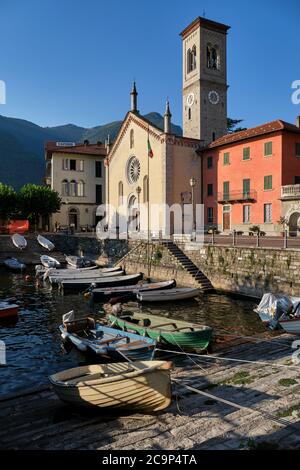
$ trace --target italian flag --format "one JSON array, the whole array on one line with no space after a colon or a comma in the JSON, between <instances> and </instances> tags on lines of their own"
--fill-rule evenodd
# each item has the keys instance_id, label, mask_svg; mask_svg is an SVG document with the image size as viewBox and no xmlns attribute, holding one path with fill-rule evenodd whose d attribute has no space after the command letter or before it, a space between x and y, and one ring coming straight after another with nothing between
<instances>
[{"instance_id":1,"label":"italian flag","mask_svg":"<svg viewBox=\"0 0 300 470\"><path fill-rule=\"evenodd\" d=\"M148 147L148 156L149 158L153 158L154 155L152 150L149 138L149 135L148 137L147 143Z\"/></svg>"}]
</instances>

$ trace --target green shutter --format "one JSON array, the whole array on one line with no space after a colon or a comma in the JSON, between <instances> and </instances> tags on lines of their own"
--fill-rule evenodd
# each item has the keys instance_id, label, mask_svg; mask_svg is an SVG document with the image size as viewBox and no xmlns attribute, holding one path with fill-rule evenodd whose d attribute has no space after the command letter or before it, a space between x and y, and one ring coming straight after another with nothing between
<instances>
[{"instance_id":1,"label":"green shutter","mask_svg":"<svg viewBox=\"0 0 300 470\"><path fill-rule=\"evenodd\" d=\"M266 142L264 145L264 155L267 156L271 156L273 154L272 143L273 142Z\"/></svg>"},{"instance_id":2,"label":"green shutter","mask_svg":"<svg viewBox=\"0 0 300 470\"><path fill-rule=\"evenodd\" d=\"M229 181L225 181L227 182L223 182L223 198L224 200L228 200L229 198Z\"/></svg>"},{"instance_id":3,"label":"green shutter","mask_svg":"<svg viewBox=\"0 0 300 470\"><path fill-rule=\"evenodd\" d=\"M230 162L230 154L231 153L228 152L224 153L223 160L224 165L229 164Z\"/></svg>"},{"instance_id":4,"label":"green shutter","mask_svg":"<svg viewBox=\"0 0 300 470\"><path fill-rule=\"evenodd\" d=\"M250 179L244 179L243 182L243 198L248 198L250 194Z\"/></svg>"},{"instance_id":5,"label":"green shutter","mask_svg":"<svg viewBox=\"0 0 300 470\"><path fill-rule=\"evenodd\" d=\"M249 160L250 158L250 147L247 147L243 148L243 160Z\"/></svg>"},{"instance_id":6,"label":"green shutter","mask_svg":"<svg viewBox=\"0 0 300 470\"><path fill-rule=\"evenodd\" d=\"M270 174L269 176L265 176L264 179L264 190L271 190L272 188L272 177Z\"/></svg>"}]
</instances>

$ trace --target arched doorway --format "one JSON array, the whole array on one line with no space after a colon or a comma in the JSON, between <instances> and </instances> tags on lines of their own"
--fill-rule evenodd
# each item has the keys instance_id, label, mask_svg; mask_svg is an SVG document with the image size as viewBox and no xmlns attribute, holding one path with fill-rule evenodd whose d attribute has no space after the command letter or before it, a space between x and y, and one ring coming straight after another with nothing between
<instances>
[{"instance_id":1,"label":"arched doorway","mask_svg":"<svg viewBox=\"0 0 300 470\"><path fill-rule=\"evenodd\" d=\"M290 216L288 225L289 229L289 236L293 236L294 237L299 235L300 233L300 212L293 212Z\"/></svg>"},{"instance_id":2,"label":"arched doorway","mask_svg":"<svg viewBox=\"0 0 300 470\"><path fill-rule=\"evenodd\" d=\"M129 198L128 203L128 232L135 231L139 231L140 227L140 216L137 197L135 195L131 195Z\"/></svg>"},{"instance_id":3,"label":"arched doorway","mask_svg":"<svg viewBox=\"0 0 300 470\"><path fill-rule=\"evenodd\" d=\"M78 229L79 221L79 212L77 208L70 208L69 211L68 218L69 226L72 227L76 230Z\"/></svg>"}]
</instances>

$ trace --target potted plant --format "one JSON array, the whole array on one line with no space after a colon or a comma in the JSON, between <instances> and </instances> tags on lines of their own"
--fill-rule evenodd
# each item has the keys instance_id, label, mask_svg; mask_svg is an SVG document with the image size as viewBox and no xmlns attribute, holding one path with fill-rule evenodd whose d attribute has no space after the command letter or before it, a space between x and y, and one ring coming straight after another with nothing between
<instances>
[{"instance_id":1,"label":"potted plant","mask_svg":"<svg viewBox=\"0 0 300 470\"><path fill-rule=\"evenodd\" d=\"M254 235L252 234L257 233L259 235L261 231L260 228L260 226L256 225L249 227L249 235Z\"/></svg>"}]
</instances>

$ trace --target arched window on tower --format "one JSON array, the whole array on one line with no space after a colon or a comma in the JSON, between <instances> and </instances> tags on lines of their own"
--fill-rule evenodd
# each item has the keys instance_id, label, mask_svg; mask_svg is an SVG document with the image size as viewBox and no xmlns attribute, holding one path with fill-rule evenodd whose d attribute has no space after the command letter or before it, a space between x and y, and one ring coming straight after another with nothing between
<instances>
[{"instance_id":1,"label":"arched window on tower","mask_svg":"<svg viewBox=\"0 0 300 470\"><path fill-rule=\"evenodd\" d=\"M132 128L130 131L130 148L132 149L134 146L134 131Z\"/></svg>"},{"instance_id":2,"label":"arched window on tower","mask_svg":"<svg viewBox=\"0 0 300 470\"><path fill-rule=\"evenodd\" d=\"M118 201L119 205L122 205L123 203L123 184L121 180L118 185Z\"/></svg>"},{"instance_id":3,"label":"arched window on tower","mask_svg":"<svg viewBox=\"0 0 300 470\"><path fill-rule=\"evenodd\" d=\"M68 179L67 181L66 179L62 181L62 196L69 196L69 186Z\"/></svg>"},{"instance_id":4,"label":"arched window on tower","mask_svg":"<svg viewBox=\"0 0 300 470\"><path fill-rule=\"evenodd\" d=\"M148 201L149 196L148 193L148 176L146 175L143 179L143 203L147 203Z\"/></svg>"},{"instance_id":5,"label":"arched window on tower","mask_svg":"<svg viewBox=\"0 0 300 470\"><path fill-rule=\"evenodd\" d=\"M208 43L207 46L207 67L214 70L219 70L220 68L220 56L219 47L216 45L212 46L212 44Z\"/></svg>"},{"instance_id":6,"label":"arched window on tower","mask_svg":"<svg viewBox=\"0 0 300 470\"><path fill-rule=\"evenodd\" d=\"M197 46L193 45L192 49L188 49L187 54L187 73L189 73L194 70L196 69L196 47Z\"/></svg>"}]
</instances>

